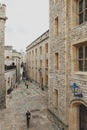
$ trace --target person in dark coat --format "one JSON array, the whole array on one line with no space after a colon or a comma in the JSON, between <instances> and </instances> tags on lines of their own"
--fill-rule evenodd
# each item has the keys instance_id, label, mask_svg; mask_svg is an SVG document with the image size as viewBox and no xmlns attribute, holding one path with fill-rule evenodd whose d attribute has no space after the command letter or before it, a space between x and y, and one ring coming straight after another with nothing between
<instances>
[{"instance_id":1,"label":"person in dark coat","mask_svg":"<svg viewBox=\"0 0 87 130\"><path fill-rule=\"evenodd\" d=\"M26 88L28 89L28 84L26 84Z\"/></svg>"},{"instance_id":2,"label":"person in dark coat","mask_svg":"<svg viewBox=\"0 0 87 130\"><path fill-rule=\"evenodd\" d=\"M27 127L28 129L29 127L31 114L28 110L26 113Z\"/></svg>"}]
</instances>

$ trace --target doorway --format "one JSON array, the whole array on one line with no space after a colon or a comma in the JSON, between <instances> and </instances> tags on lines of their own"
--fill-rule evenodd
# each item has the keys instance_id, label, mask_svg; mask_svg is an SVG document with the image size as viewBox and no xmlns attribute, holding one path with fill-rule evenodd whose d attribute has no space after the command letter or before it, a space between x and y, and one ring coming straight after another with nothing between
<instances>
[{"instance_id":1,"label":"doorway","mask_svg":"<svg viewBox=\"0 0 87 130\"><path fill-rule=\"evenodd\" d=\"M69 130L87 130L87 108L85 103L81 101L75 101L71 103L69 111Z\"/></svg>"},{"instance_id":2,"label":"doorway","mask_svg":"<svg viewBox=\"0 0 87 130\"><path fill-rule=\"evenodd\" d=\"M87 107L83 106L85 105L80 105L80 112L79 110L80 114L80 130L87 130Z\"/></svg>"}]
</instances>

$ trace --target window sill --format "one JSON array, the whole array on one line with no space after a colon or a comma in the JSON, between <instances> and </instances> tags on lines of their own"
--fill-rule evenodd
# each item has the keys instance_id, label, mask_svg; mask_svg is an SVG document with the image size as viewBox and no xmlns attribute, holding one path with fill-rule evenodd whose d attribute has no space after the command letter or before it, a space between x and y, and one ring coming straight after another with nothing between
<instances>
[{"instance_id":1,"label":"window sill","mask_svg":"<svg viewBox=\"0 0 87 130\"><path fill-rule=\"evenodd\" d=\"M86 25L87 23L87 21L84 22L80 24L75 25L72 29L73 30L81 27L82 26Z\"/></svg>"},{"instance_id":2,"label":"window sill","mask_svg":"<svg viewBox=\"0 0 87 130\"><path fill-rule=\"evenodd\" d=\"M81 75L87 75L87 72L82 72L78 71L80 72L75 72L72 74Z\"/></svg>"}]
</instances>

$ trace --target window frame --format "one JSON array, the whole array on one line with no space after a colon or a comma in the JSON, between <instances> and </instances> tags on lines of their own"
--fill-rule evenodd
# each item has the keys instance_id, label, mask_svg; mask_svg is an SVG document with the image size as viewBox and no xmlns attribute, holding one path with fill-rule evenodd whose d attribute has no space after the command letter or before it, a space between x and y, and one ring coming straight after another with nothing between
<instances>
[{"instance_id":1,"label":"window frame","mask_svg":"<svg viewBox=\"0 0 87 130\"><path fill-rule=\"evenodd\" d=\"M58 16L56 16L54 22L54 35L57 36L59 35L59 20Z\"/></svg>"},{"instance_id":2,"label":"window frame","mask_svg":"<svg viewBox=\"0 0 87 130\"><path fill-rule=\"evenodd\" d=\"M83 45L83 46L79 46L78 48L78 70L82 72L87 72L86 63L87 63L86 50L87 45ZM82 47L83 49L83 57L81 58L79 58L80 54L80 50L79 49ZM81 70L79 62L82 61L83 62L82 66L82 70Z\"/></svg>"},{"instance_id":3,"label":"window frame","mask_svg":"<svg viewBox=\"0 0 87 130\"><path fill-rule=\"evenodd\" d=\"M86 0L82 0L78 0L78 14L79 20L79 24L81 24L87 21L86 17L87 15L87 6L86 8L87 5ZM82 9L80 9L80 5L81 7L80 2L82 1ZM81 17L82 17L82 18L81 19Z\"/></svg>"},{"instance_id":4,"label":"window frame","mask_svg":"<svg viewBox=\"0 0 87 130\"><path fill-rule=\"evenodd\" d=\"M54 67L56 73L59 69L59 53L57 52L55 52L54 57Z\"/></svg>"}]
</instances>

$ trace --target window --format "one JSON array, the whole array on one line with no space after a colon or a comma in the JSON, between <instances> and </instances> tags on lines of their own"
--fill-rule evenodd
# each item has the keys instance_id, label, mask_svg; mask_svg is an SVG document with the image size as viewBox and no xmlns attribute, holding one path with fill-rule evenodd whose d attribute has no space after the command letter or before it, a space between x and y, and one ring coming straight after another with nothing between
<instances>
[{"instance_id":1,"label":"window","mask_svg":"<svg viewBox=\"0 0 87 130\"><path fill-rule=\"evenodd\" d=\"M48 75L46 75L45 78L45 85L48 86Z\"/></svg>"},{"instance_id":2,"label":"window","mask_svg":"<svg viewBox=\"0 0 87 130\"><path fill-rule=\"evenodd\" d=\"M48 69L48 59L46 59L45 62L45 68Z\"/></svg>"},{"instance_id":3,"label":"window","mask_svg":"<svg viewBox=\"0 0 87 130\"><path fill-rule=\"evenodd\" d=\"M85 46L83 46L79 47L78 52L78 65L79 71L87 71L87 45Z\"/></svg>"},{"instance_id":4,"label":"window","mask_svg":"<svg viewBox=\"0 0 87 130\"><path fill-rule=\"evenodd\" d=\"M40 53L42 56L42 46L40 46Z\"/></svg>"},{"instance_id":5,"label":"window","mask_svg":"<svg viewBox=\"0 0 87 130\"><path fill-rule=\"evenodd\" d=\"M58 70L59 68L59 64L58 66L59 62L58 64L59 57L58 59L58 53L55 53L55 70Z\"/></svg>"},{"instance_id":6,"label":"window","mask_svg":"<svg viewBox=\"0 0 87 130\"><path fill-rule=\"evenodd\" d=\"M56 109L58 106L58 90L54 89L53 98L53 104Z\"/></svg>"},{"instance_id":7,"label":"window","mask_svg":"<svg viewBox=\"0 0 87 130\"><path fill-rule=\"evenodd\" d=\"M48 44L49 43L45 44L45 52L48 53Z\"/></svg>"},{"instance_id":8,"label":"window","mask_svg":"<svg viewBox=\"0 0 87 130\"><path fill-rule=\"evenodd\" d=\"M86 21L87 21L87 0L79 0L79 24L81 24Z\"/></svg>"},{"instance_id":9,"label":"window","mask_svg":"<svg viewBox=\"0 0 87 130\"><path fill-rule=\"evenodd\" d=\"M32 49L32 57L34 57L34 51Z\"/></svg>"},{"instance_id":10,"label":"window","mask_svg":"<svg viewBox=\"0 0 87 130\"><path fill-rule=\"evenodd\" d=\"M36 47L35 51L36 57L37 55L37 49Z\"/></svg>"},{"instance_id":11,"label":"window","mask_svg":"<svg viewBox=\"0 0 87 130\"><path fill-rule=\"evenodd\" d=\"M55 29L54 27L55 31L54 29L55 33L56 37L58 34L58 17L56 17L55 20Z\"/></svg>"}]
</instances>

